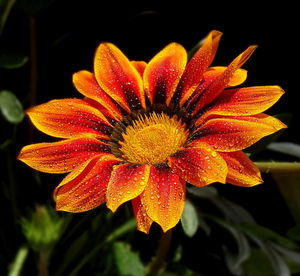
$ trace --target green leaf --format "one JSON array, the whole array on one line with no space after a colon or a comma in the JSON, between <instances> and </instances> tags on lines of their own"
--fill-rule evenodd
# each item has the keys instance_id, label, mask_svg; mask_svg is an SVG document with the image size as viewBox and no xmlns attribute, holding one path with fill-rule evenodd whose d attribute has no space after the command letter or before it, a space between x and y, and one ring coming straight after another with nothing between
<instances>
[{"instance_id":1,"label":"green leaf","mask_svg":"<svg viewBox=\"0 0 300 276\"><path fill-rule=\"evenodd\" d=\"M243 263L243 269L245 273L245 275L258 276L274 276L274 274L272 266L269 261L268 257L259 249L255 248L252 248L250 258Z\"/></svg>"},{"instance_id":2,"label":"green leaf","mask_svg":"<svg viewBox=\"0 0 300 276\"><path fill-rule=\"evenodd\" d=\"M26 64L27 60L28 62L28 57L22 54L12 53L8 53L0 55L0 68L9 69L14 69L19 68Z\"/></svg>"},{"instance_id":3,"label":"green leaf","mask_svg":"<svg viewBox=\"0 0 300 276\"><path fill-rule=\"evenodd\" d=\"M217 192L216 188L215 188L211 186L201 187L196 187L192 186L187 188L188 193L196 197L208 199L212 198L216 196L217 196L218 192Z\"/></svg>"},{"instance_id":4,"label":"green leaf","mask_svg":"<svg viewBox=\"0 0 300 276\"><path fill-rule=\"evenodd\" d=\"M0 91L0 110L4 117L8 122L16 124L16 123L20 123L23 119L24 117L24 113L23 108L20 102L17 98L11 91L3 90L4 91Z\"/></svg>"},{"instance_id":5,"label":"green leaf","mask_svg":"<svg viewBox=\"0 0 300 276\"><path fill-rule=\"evenodd\" d=\"M8 139L6 140L1 144L0 145L0 150L4 150L5 149L13 143L13 140L12 139Z\"/></svg>"},{"instance_id":6,"label":"green leaf","mask_svg":"<svg viewBox=\"0 0 300 276\"><path fill-rule=\"evenodd\" d=\"M300 264L300 251L298 251L287 249L274 243L270 243L271 248L272 247L279 253L285 257L289 259L289 260L294 262Z\"/></svg>"},{"instance_id":7,"label":"green leaf","mask_svg":"<svg viewBox=\"0 0 300 276\"><path fill-rule=\"evenodd\" d=\"M290 211L294 218L297 223L300 224L300 203L299 199L300 191L300 176L299 172L285 172L283 173L273 173L272 175L276 182L279 189L285 200L288 207L289 207Z\"/></svg>"},{"instance_id":8,"label":"green leaf","mask_svg":"<svg viewBox=\"0 0 300 276\"><path fill-rule=\"evenodd\" d=\"M223 197L219 196L217 197L211 199L211 200L214 205L216 205L224 215L227 219L235 223L255 223L254 219L253 218L249 212L241 206Z\"/></svg>"},{"instance_id":9,"label":"green leaf","mask_svg":"<svg viewBox=\"0 0 300 276\"><path fill-rule=\"evenodd\" d=\"M186 267L181 264L176 264L174 267L174 264L170 270L171 271L163 271L158 274L158 276L205 276L203 275L198 273Z\"/></svg>"},{"instance_id":10,"label":"green leaf","mask_svg":"<svg viewBox=\"0 0 300 276\"><path fill-rule=\"evenodd\" d=\"M236 275L237 274L239 275L243 273L242 267L242 263L248 259L250 255L250 247L248 241L244 235L233 228L230 228L227 226L228 231L230 232L235 239L235 240L237 244L238 252L235 254L226 250L227 254L225 254L225 260L228 267L232 274Z\"/></svg>"},{"instance_id":11,"label":"green leaf","mask_svg":"<svg viewBox=\"0 0 300 276\"><path fill-rule=\"evenodd\" d=\"M236 229L234 224L231 224L223 220L216 217L210 217L212 220L221 226L225 229L231 234L235 241L237 246L237 253L233 253L226 248L224 248L225 256L225 260L229 270L230 270L232 274L236 275L240 275L242 272L242 263L248 259L250 255L250 247L248 241L243 233L238 230L240 229Z\"/></svg>"},{"instance_id":12,"label":"green leaf","mask_svg":"<svg viewBox=\"0 0 300 276\"><path fill-rule=\"evenodd\" d=\"M261 226L257 224L245 224L237 226L243 231L243 232L252 237L256 237L256 239L258 239L264 242L269 242L271 241L286 248L295 249L297 250L299 247L296 243L292 241L265 227Z\"/></svg>"},{"instance_id":13,"label":"green leaf","mask_svg":"<svg viewBox=\"0 0 300 276\"><path fill-rule=\"evenodd\" d=\"M73 241L71 245L65 253L64 251L64 257L59 267L58 268L57 274L59 275L63 275L64 270L69 267L71 263L82 258L82 253L84 249L84 246L86 246L89 236L88 231L84 231L79 237Z\"/></svg>"},{"instance_id":14,"label":"green leaf","mask_svg":"<svg viewBox=\"0 0 300 276\"><path fill-rule=\"evenodd\" d=\"M131 251L129 244L122 242L115 242L113 245L113 252L117 270L120 273L117 275L122 275L139 276L143 276L145 275L144 270L145 270L143 265L139 257L138 253Z\"/></svg>"},{"instance_id":15,"label":"green leaf","mask_svg":"<svg viewBox=\"0 0 300 276\"><path fill-rule=\"evenodd\" d=\"M14 5L16 0L1 0L0 5L0 34L1 34L4 28L6 22L11 10L12 9Z\"/></svg>"},{"instance_id":16,"label":"green leaf","mask_svg":"<svg viewBox=\"0 0 300 276\"><path fill-rule=\"evenodd\" d=\"M197 230L199 226L199 221L196 208L195 207L192 203L191 201L187 200L186 199L185 206L181 219L182 226L185 234L189 237L193 237L197 231Z\"/></svg>"},{"instance_id":17,"label":"green leaf","mask_svg":"<svg viewBox=\"0 0 300 276\"><path fill-rule=\"evenodd\" d=\"M288 237L293 240L300 242L300 224L298 225L297 225L289 230L287 234Z\"/></svg>"},{"instance_id":18,"label":"green leaf","mask_svg":"<svg viewBox=\"0 0 300 276\"><path fill-rule=\"evenodd\" d=\"M267 149L278 152L290 155L295 157L300 158L300 145L290 142L272 142L274 143L270 143L267 147Z\"/></svg>"},{"instance_id":19,"label":"green leaf","mask_svg":"<svg viewBox=\"0 0 300 276\"><path fill-rule=\"evenodd\" d=\"M274 275L277 276L289 276L291 275L290 270L287 264L283 258L269 245L258 238L254 235L248 233L249 238L251 238L260 248L264 253L269 260L273 268Z\"/></svg>"}]
</instances>

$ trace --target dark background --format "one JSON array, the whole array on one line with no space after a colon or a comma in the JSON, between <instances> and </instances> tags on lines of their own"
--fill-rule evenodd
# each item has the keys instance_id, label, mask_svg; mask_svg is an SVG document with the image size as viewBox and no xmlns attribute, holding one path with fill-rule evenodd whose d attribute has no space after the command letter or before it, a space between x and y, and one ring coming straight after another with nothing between
<instances>
[{"instance_id":1,"label":"dark background","mask_svg":"<svg viewBox=\"0 0 300 276\"><path fill-rule=\"evenodd\" d=\"M92 69L94 52L99 43L103 41L108 41L116 44L130 59L147 61L156 53L168 43L175 41L182 44L188 51L211 30L216 29L224 33L220 46L213 65L226 65L249 45L256 44L260 46L251 58L243 67L249 70L248 80L244 85L267 85L276 84L282 86L286 93L280 102L271 111L275 113L290 112L297 116L298 101L296 69L299 54L297 38L298 26L297 12L298 8L287 2L247 2L241 1L237 3L230 1L201 1L195 2L183 1L178 3L161 1L159 5L135 4L129 1L60 1L48 0L48 4L39 8L36 3L45 1L28 1L22 0L11 14L1 39L0 49L8 48L12 51L23 51L30 56L30 28L27 14L34 14L36 22L36 32L38 67L38 92L37 99L38 103L55 98L79 96L73 89L71 81L72 73L82 69ZM0 79L3 87L14 88L21 101L26 101L26 95L28 91L28 68L24 67L21 75L12 82L9 78ZM288 139L296 139L296 131L293 127L294 123L288 132ZM29 2L35 3L35 8L30 8Z\"/></svg>"},{"instance_id":2,"label":"dark background","mask_svg":"<svg viewBox=\"0 0 300 276\"><path fill-rule=\"evenodd\" d=\"M300 143L298 131L299 113L298 87L299 73L297 66L299 59L299 41L298 34L299 22L298 7L288 2L252 2L240 1L236 3L229 1L197 1L165 2L149 5L141 2L137 4L129 1L87 1L50 0L45 6L44 1L22 1L17 2L9 17L0 40L0 51L22 52L31 57L32 43L36 44L37 72L35 79L37 95L33 100L29 95L31 84L30 78L31 62L13 72L5 71L0 76L0 88L12 90L27 109L33 102L37 104L58 98L81 97L72 86L72 73L83 69L92 70L94 51L100 42L107 41L116 44L131 60L148 60L167 44L174 41L180 43L188 50L215 28L224 33L213 65L226 65L251 44L257 44L259 47L251 58L243 67L249 71L245 86L264 85L280 85L286 92L279 102L267 112L268 114L291 113L293 117L289 125L289 129L282 134L279 140ZM248 208L260 223L282 233L293 224L286 206L271 180L264 185L250 190L230 186L220 187L220 192ZM35 186L35 176L30 169L13 158L16 178L19 185L16 199L20 208L30 208L37 202L43 203L51 198L52 191L62 176L41 174L43 186ZM27 118L17 129L18 143L11 152L14 158L22 146L32 142L53 141L53 139L35 131L31 134ZM9 255L13 256L18 242L22 242L22 236L17 236L15 243L9 249L9 244L5 245ZM11 223L11 211L8 210L2 214L4 223ZM3 136L9 136L11 130L5 126L0 128ZM7 199L1 198L0 206L3 210L8 203ZM280 222L272 215L281 212ZM15 232L7 233L10 239L15 239ZM29 27L33 21L35 32ZM4 173L3 177L4 181L8 178ZM17 176L22 175L22 180Z\"/></svg>"}]
</instances>

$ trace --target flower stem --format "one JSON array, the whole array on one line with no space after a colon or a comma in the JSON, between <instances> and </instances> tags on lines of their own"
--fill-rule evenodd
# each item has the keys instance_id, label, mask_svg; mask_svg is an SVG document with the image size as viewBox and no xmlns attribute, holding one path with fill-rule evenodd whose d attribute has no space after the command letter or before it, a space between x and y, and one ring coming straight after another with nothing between
<instances>
[{"instance_id":1,"label":"flower stem","mask_svg":"<svg viewBox=\"0 0 300 276\"><path fill-rule=\"evenodd\" d=\"M30 51L30 79L28 95L29 105L30 107L35 105L36 103L37 92L38 74L37 50L37 33L36 20L34 16L29 16L29 31L30 37L29 41ZM29 128L28 138L30 143L32 143L33 139L34 131L32 127Z\"/></svg>"},{"instance_id":2,"label":"flower stem","mask_svg":"<svg viewBox=\"0 0 300 276\"><path fill-rule=\"evenodd\" d=\"M146 276L157 276L162 267L167 256L171 243L172 233L172 229L171 229L166 232L162 232L162 234L159 242L159 246L155 257L153 261L150 266L148 275Z\"/></svg>"},{"instance_id":3,"label":"flower stem","mask_svg":"<svg viewBox=\"0 0 300 276\"><path fill-rule=\"evenodd\" d=\"M259 168L262 173L280 173L295 172L299 172L300 174L300 163L298 162L255 162L256 166Z\"/></svg>"},{"instance_id":4,"label":"flower stem","mask_svg":"<svg viewBox=\"0 0 300 276\"><path fill-rule=\"evenodd\" d=\"M38 263L38 276L47 276L49 275L48 270L49 261L50 253L49 251L42 251L41 253L40 251L38 258L39 258Z\"/></svg>"}]
</instances>

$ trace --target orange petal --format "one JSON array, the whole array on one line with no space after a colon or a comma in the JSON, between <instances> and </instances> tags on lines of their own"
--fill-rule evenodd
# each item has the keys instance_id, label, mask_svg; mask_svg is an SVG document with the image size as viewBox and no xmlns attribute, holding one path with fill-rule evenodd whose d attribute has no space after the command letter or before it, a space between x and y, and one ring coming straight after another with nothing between
<instances>
[{"instance_id":1,"label":"orange petal","mask_svg":"<svg viewBox=\"0 0 300 276\"><path fill-rule=\"evenodd\" d=\"M87 97L96 101L108 111L111 117L117 120L121 120L122 118L122 114L119 107L116 104L101 88L97 82L93 74L87 71L83 70L73 74L73 82L77 90L82 94Z\"/></svg>"},{"instance_id":2,"label":"orange petal","mask_svg":"<svg viewBox=\"0 0 300 276\"><path fill-rule=\"evenodd\" d=\"M210 82L214 79L215 79L222 74L223 74L227 67L219 66L215 67L211 67L204 73L203 77L203 81L206 82ZM235 86L242 84L247 78L247 70L243 69L237 69L233 74L231 79L230 80L227 85L228 87Z\"/></svg>"},{"instance_id":3,"label":"orange petal","mask_svg":"<svg viewBox=\"0 0 300 276\"><path fill-rule=\"evenodd\" d=\"M262 183L263 182L258 168L256 166L242 151L236 151L238 152L219 153L223 157L227 164L228 168L227 182L234 185L248 187L254 186Z\"/></svg>"},{"instance_id":4,"label":"orange petal","mask_svg":"<svg viewBox=\"0 0 300 276\"><path fill-rule=\"evenodd\" d=\"M147 65L147 63L143 61L131 61L131 64L134 66L141 76L142 78L144 73L144 72Z\"/></svg>"},{"instance_id":5,"label":"orange petal","mask_svg":"<svg viewBox=\"0 0 300 276\"><path fill-rule=\"evenodd\" d=\"M53 100L47 103L36 106L28 110L27 113L35 126L41 131L49 135L61 138L73 138L81 136L90 136L100 138L107 138L112 132L112 128L110 124L103 114L86 101L79 99L62 99L60 100Z\"/></svg>"},{"instance_id":6,"label":"orange petal","mask_svg":"<svg viewBox=\"0 0 300 276\"><path fill-rule=\"evenodd\" d=\"M83 212L97 207L101 204L106 201L106 195L107 185L114 165L120 162L115 159L105 159L97 157L89 161L83 170L81 167L71 172L54 191L54 197L56 201L56 209L61 211L74 212Z\"/></svg>"},{"instance_id":7,"label":"orange petal","mask_svg":"<svg viewBox=\"0 0 300 276\"><path fill-rule=\"evenodd\" d=\"M215 78L202 84L197 88L188 104L187 108L190 113L191 111L193 115L197 114L202 108L213 101L228 85L231 80L232 80L235 73L250 57L254 51L258 46L250 46L242 53L236 58L235 58L222 74Z\"/></svg>"},{"instance_id":8,"label":"orange petal","mask_svg":"<svg viewBox=\"0 0 300 276\"><path fill-rule=\"evenodd\" d=\"M242 150L250 146L262 138L266 136L274 133L281 129L286 128L284 124L275 118L262 113L252 116L246 117L231 117L210 119L205 123L191 136L191 141L190 146L197 146L198 143L207 143L212 146L217 151L229 152Z\"/></svg>"},{"instance_id":9,"label":"orange petal","mask_svg":"<svg viewBox=\"0 0 300 276\"><path fill-rule=\"evenodd\" d=\"M41 143L29 145L24 147L19 154L18 159L22 161L31 167L35 169L43 172L52 173L65 173L71 171L75 168L89 159L96 156L107 155L110 151L109 146L100 141L96 139L90 138L81 138L77 139L70 139L52 143Z\"/></svg>"},{"instance_id":10,"label":"orange petal","mask_svg":"<svg viewBox=\"0 0 300 276\"><path fill-rule=\"evenodd\" d=\"M94 66L95 76L102 89L112 98L123 107L126 111L130 112L131 110L145 108L145 99L142 79L139 73L122 52L114 45L110 43L102 43L97 49L94 62Z\"/></svg>"},{"instance_id":11,"label":"orange petal","mask_svg":"<svg viewBox=\"0 0 300 276\"><path fill-rule=\"evenodd\" d=\"M222 33L218 31L212 30L208 35L205 40L203 44L190 60L187 65L178 85L174 98L178 97L180 101L180 106L182 106L191 95L201 82L204 73L213 60L217 50ZM175 103L179 102L175 98Z\"/></svg>"},{"instance_id":12,"label":"orange petal","mask_svg":"<svg viewBox=\"0 0 300 276\"><path fill-rule=\"evenodd\" d=\"M251 87L232 89L226 90L217 98L212 106L196 121L195 125L197 126L204 122L207 117L211 115L236 116L245 116L254 115L262 112L270 108L273 104L277 102L284 92L279 86L258 86L256 87Z\"/></svg>"},{"instance_id":13,"label":"orange petal","mask_svg":"<svg viewBox=\"0 0 300 276\"><path fill-rule=\"evenodd\" d=\"M148 234L153 221L148 215L146 212L144 205L142 204L140 196L139 196L131 200L134 213L136 218L137 224L137 229L147 234Z\"/></svg>"},{"instance_id":14,"label":"orange petal","mask_svg":"<svg viewBox=\"0 0 300 276\"><path fill-rule=\"evenodd\" d=\"M187 148L179 151L172 155L169 159L169 163L172 169L182 178L186 181L196 186L202 187L208 185L212 183L217 182L225 183L226 179L227 171L227 167L226 163L220 155L212 149L212 147L204 143L197 145L197 148Z\"/></svg>"},{"instance_id":15,"label":"orange petal","mask_svg":"<svg viewBox=\"0 0 300 276\"><path fill-rule=\"evenodd\" d=\"M148 181L150 168L148 165L130 164L123 164L114 167L108 186L107 193L107 207L115 212L118 207L123 203L139 196L143 191Z\"/></svg>"},{"instance_id":16,"label":"orange petal","mask_svg":"<svg viewBox=\"0 0 300 276\"><path fill-rule=\"evenodd\" d=\"M167 46L151 59L146 68L144 74L144 86L146 93L149 98L151 104L158 103L165 104L163 103L169 104L172 97L175 91L176 87L185 68L187 60L187 54L184 48L180 45L176 43L172 43Z\"/></svg>"},{"instance_id":17,"label":"orange petal","mask_svg":"<svg viewBox=\"0 0 300 276\"><path fill-rule=\"evenodd\" d=\"M141 201L147 213L151 219L159 224L162 228L164 232L175 226L179 221L184 208L185 196L185 182L176 174L165 164L160 164L151 167L149 180L147 186L144 191L141 195Z\"/></svg>"}]
</instances>

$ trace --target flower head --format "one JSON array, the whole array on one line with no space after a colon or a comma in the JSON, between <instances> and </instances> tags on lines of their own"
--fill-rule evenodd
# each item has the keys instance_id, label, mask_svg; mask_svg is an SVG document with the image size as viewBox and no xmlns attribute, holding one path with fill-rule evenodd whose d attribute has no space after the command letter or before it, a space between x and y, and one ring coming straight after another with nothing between
<instances>
[{"instance_id":1,"label":"flower head","mask_svg":"<svg viewBox=\"0 0 300 276\"><path fill-rule=\"evenodd\" d=\"M263 182L258 169L242 151L264 137L286 127L285 125L275 118L262 113L276 102L284 92L279 86L260 86L241 88L231 88L243 83L247 76L247 71L240 68L252 54L257 46L250 46L230 63L227 67L211 67L222 34L217 31L211 31L199 49L189 61L184 47L176 43L171 43L152 58L148 64L142 61L130 61L114 44L102 43L97 49L94 61L94 72L82 71L73 74L73 81L76 88L86 98L54 100L31 108L27 113L35 126L44 133L63 139L57 142L28 145L21 150L18 158L34 169L50 173L69 173L55 189L54 194L57 210L72 212L80 212L92 209L105 202L113 212L123 203L131 201L137 221L138 229L147 233L153 221L157 223L166 231L176 225L180 219L184 207L186 183L201 187L217 182L249 187Z\"/></svg>"}]
</instances>

